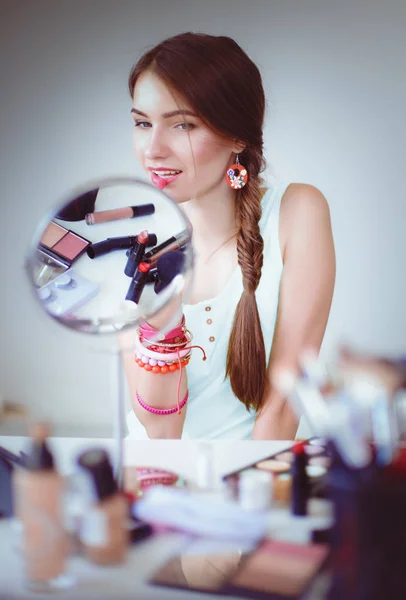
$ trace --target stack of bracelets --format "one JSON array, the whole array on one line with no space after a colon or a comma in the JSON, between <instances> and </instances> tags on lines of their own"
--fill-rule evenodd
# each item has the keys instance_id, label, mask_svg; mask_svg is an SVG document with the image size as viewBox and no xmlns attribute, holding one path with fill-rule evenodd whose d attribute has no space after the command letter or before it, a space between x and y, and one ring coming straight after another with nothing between
<instances>
[{"instance_id":1,"label":"stack of bracelets","mask_svg":"<svg viewBox=\"0 0 406 600\"><path fill-rule=\"evenodd\" d=\"M151 340L152 337L156 339L158 331L145 322L137 331L137 335L135 345L135 354L134 359L138 366L154 374L166 374L179 370L179 377L177 389L177 406L169 409L161 409L150 406L143 401L136 391L137 400L142 407L149 412L159 415L167 415L176 413L181 414L181 409L185 406L188 399L188 391L181 403L179 400L179 392L182 375L182 369L186 367L190 360L192 348L200 348L203 353L203 360L206 360L206 354L201 346L191 346L192 336L190 332L186 329L184 314L181 323L181 324L156 341Z\"/></svg>"}]
</instances>

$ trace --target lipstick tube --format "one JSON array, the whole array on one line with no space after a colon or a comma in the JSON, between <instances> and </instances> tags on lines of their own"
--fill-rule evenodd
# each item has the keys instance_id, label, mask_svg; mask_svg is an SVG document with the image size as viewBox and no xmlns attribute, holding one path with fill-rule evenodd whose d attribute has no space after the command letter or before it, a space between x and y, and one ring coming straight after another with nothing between
<instances>
[{"instance_id":1,"label":"lipstick tube","mask_svg":"<svg viewBox=\"0 0 406 600\"><path fill-rule=\"evenodd\" d=\"M86 250L88 256L92 259L115 250L128 249L132 248L137 242L138 236L125 236L121 237L108 238L105 240L89 245ZM157 242L157 238L156 234L150 233L145 246L154 246Z\"/></svg>"},{"instance_id":2,"label":"lipstick tube","mask_svg":"<svg viewBox=\"0 0 406 600\"><path fill-rule=\"evenodd\" d=\"M138 267L131 282L125 299L132 301L137 304L139 301L143 291L148 279L148 275L151 268L149 264L145 262L141 262Z\"/></svg>"},{"instance_id":3,"label":"lipstick tube","mask_svg":"<svg viewBox=\"0 0 406 600\"><path fill-rule=\"evenodd\" d=\"M133 277L136 270L139 264L142 260L144 255L145 249L148 243L149 238L148 231L145 230L138 235L135 243L127 253L128 258L127 263L125 267L124 272L128 277Z\"/></svg>"}]
</instances>

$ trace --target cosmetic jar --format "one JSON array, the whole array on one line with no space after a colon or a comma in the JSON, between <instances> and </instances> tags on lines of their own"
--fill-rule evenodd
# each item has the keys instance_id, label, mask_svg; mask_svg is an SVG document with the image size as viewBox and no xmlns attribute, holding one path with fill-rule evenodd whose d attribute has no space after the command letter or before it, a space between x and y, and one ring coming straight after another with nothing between
<instances>
[{"instance_id":1,"label":"cosmetic jar","mask_svg":"<svg viewBox=\"0 0 406 600\"><path fill-rule=\"evenodd\" d=\"M272 476L269 472L256 469L249 469L242 472L239 479L239 492L238 501L241 507L249 511L258 511L267 510L270 506L272 498Z\"/></svg>"}]
</instances>

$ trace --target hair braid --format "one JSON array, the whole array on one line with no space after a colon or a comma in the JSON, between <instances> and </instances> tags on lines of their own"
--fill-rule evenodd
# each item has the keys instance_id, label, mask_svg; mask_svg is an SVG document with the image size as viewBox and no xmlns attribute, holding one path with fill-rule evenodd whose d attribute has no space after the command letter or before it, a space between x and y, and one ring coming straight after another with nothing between
<instances>
[{"instance_id":1,"label":"hair braid","mask_svg":"<svg viewBox=\"0 0 406 600\"><path fill-rule=\"evenodd\" d=\"M246 157L242 162L248 171L249 180L246 186L240 191L237 206L240 226L237 241L238 262L242 270L244 291L237 306L228 349L226 365L226 373L230 378L230 382L234 393L245 405L247 409L259 409L265 392L266 384L266 359L264 342L255 294L260 280L263 261L263 240L260 233L259 222L262 213L261 202L261 181L259 174L262 164L262 153L256 151L246 152Z\"/></svg>"}]
</instances>

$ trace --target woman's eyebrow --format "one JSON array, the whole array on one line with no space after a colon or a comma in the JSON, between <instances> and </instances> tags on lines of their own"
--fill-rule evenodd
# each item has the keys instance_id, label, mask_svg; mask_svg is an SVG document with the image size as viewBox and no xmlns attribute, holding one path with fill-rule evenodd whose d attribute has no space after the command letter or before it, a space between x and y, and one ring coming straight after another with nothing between
<instances>
[{"instance_id":1,"label":"woman's eyebrow","mask_svg":"<svg viewBox=\"0 0 406 600\"><path fill-rule=\"evenodd\" d=\"M197 115L191 111L186 109L179 109L181 110L176 110L164 113L162 115L163 118L170 118L174 116L182 115L186 115L196 117ZM132 113L148 118L147 114L135 108L131 108L131 113Z\"/></svg>"}]
</instances>

